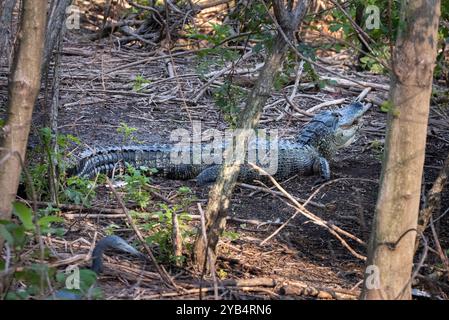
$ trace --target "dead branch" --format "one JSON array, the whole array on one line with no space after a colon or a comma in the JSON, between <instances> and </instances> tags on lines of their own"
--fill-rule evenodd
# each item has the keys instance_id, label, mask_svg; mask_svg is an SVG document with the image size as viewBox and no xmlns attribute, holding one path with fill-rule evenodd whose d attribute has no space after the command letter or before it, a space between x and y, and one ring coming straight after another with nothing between
<instances>
[{"instance_id":1,"label":"dead branch","mask_svg":"<svg viewBox=\"0 0 449 320\"><path fill-rule=\"evenodd\" d=\"M299 212L314 223L325 228L327 230L339 240L345 248L347 248L350 253L359 259L364 260L367 258L360 254L359 254L353 249L349 245L339 234L340 233L351 238L361 244L365 244L363 241L346 231L320 218L309 211L288 193L274 178L261 168L256 165L250 162L251 167L258 171L262 174L268 176L271 181L294 205L297 211L295 213L292 217L292 220ZM277 233L287 224L285 223L274 232ZM265 240L260 243L263 244Z\"/></svg>"},{"instance_id":2,"label":"dead branch","mask_svg":"<svg viewBox=\"0 0 449 320\"><path fill-rule=\"evenodd\" d=\"M432 216L433 212L440 208L441 200L441 195L445 185L446 185L449 174L449 154L448 154L438 175L427 195L425 207L419 212L418 226L417 230L418 230L416 242L415 247L415 252L418 246L421 234L425 231Z\"/></svg>"},{"instance_id":3,"label":"dead branch","mask_svg":"<svg viewBox=\"0 0 449 320\"><path fill-rule=\"evenodd\" d=\"M284 197L286 197L284 193L277 191L269 189L270 188L256 186L243 183L237 183L238 186L249 189L257 191L263 192L274 195ZM307 203L318 208L319 208L323 209L327 207L323 204L318 202L310 201ZM305 203L307 200L299 198L294 198L298 201Z\"/></svg>"}]
</instances>

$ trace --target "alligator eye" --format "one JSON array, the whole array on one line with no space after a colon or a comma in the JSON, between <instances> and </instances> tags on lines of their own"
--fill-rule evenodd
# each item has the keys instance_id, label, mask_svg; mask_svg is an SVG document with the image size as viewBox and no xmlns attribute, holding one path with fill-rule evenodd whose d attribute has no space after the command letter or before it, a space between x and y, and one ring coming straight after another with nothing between
<instances>
[{"instance_id":1,"label":"alligator eye","mask_svg":"<svg viewBox=\"0 0 449 320\"><path fill-rule=\"evenodd\" d=\"M332 112L332 115L338 118L342 117L341 116L341 114L337 112Z\"/></svg>"}]
</instances>

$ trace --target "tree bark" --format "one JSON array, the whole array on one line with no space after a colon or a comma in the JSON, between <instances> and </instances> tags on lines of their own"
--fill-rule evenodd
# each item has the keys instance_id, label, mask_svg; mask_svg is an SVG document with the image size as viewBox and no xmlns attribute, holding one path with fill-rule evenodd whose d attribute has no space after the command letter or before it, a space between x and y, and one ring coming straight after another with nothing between
<instances>
[{"instance_id":1,"label":"tree bark","mask_svg":"<svg viewBox=\"0 0 449 320\"><path fill-rule=\"evenodd\" d=\"M376 214L368 252L367 268L361 299L411 299L411 276L420 199L421 185L425 152L428 116L434 66L437 50L437 35L440 12L440 0L435 0L402 1L400 26L393 56L390 97L391 104L389 110L386 148L376 209Z\"/></svg>"},{"instance_id":2,"label":"tree bark","mask_svg":"<svg viewBox=\"0 0 449 320\"><path fill-rule=\"evenodd\" d=\"M241 146L247 143L244 129L252 129L257 126L262 110L271 92L276 75L281 65L288 48L288 44L284 36L285 34L291 41L293 38L293 34L298 28L308 8L310 1L306 0L298 1L295 7L288 10L282 0L275 0L273 3L274 11L277 20L284 34L279 31L274 44L269 54L259 77L253 89L248 98L246 105L238 122L237 128L243 129L242 134L236 134L236 144ZM216 182L210 191L208 205L206 209L206 224L208 244L208 249L212 254L211 263L215 263L216 257L216 248L220 236L224 230L226 225L226 216L233 190L235 186L239 172L239 165L235 163L225 163L222 168ZM206 265L207 253L204 241L200 232L195 242L193 254L196 267L200 270ZM238 145L235 150L241 150Z\"/></svg>"},{"instance_id":3,"label":"tree bark","mask_svg":"<svg viewBox=\"0 0 449 320\"><path fill-rule=\"evenodd\" d=\"M11 32L11 24L12 20L13 12L16 2L16 0L5 0L0 3L0 62L0 66L5 65L9 67L10 61L10 56L12 51Z\"/></svg>"},{"instance_id":4,"label":"tree bark","mask_svg":"<svg viewBox=\"0 0 449 320\"><path fill-rule=\"evenodd\" d=\"M65 26L66 9L72 4L72 0L55 0L48 14L48 21L46 29L45 48L42 66L42 73L46 72L52 56L54 48L55 48L59 38L64 34Z\"/></svg>"},{"instance_id":5,"label":"tree bark","mask_svg":"<svg viewBox=\"0 0 449 320\"><path fill-rule=\"evenodd\" d=\"M47 0L24 0L18 39L18 48L15 55L9 80L7 114L7 119L0 136L0 160L1 164L0 169L0 219L9 221L11 214L11 205L15 198L19 182L19 178L21 171L21 163L19 157L24 160L31 122L32 112L40 87L42 53L43 55ZM2 244L0 238L0 252Z\"/></svg>"}]
</instances>

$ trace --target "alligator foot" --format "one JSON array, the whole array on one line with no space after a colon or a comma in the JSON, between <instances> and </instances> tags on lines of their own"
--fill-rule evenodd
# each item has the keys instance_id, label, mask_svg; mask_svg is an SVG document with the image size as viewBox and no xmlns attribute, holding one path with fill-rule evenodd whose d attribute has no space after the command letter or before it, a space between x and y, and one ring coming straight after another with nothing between
<instances>
[{"instance_id":1,"label":"alligator foot","mask_svg":"<svg viewBox=\"0 0 449 320\"><path fill-rule=\"evenodd\" d=\"M221 166L217 165L214 165L202 171L196 178L198 187L199 186L206 186L211 184L215 182L218 176Z\"/></svg>"}]
</instances>

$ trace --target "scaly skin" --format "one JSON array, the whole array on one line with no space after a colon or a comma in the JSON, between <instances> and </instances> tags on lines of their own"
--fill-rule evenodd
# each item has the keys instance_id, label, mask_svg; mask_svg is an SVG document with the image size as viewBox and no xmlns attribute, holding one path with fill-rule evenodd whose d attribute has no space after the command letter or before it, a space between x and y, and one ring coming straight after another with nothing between
<instances>
[{"instance_id":1,"label":"scaly skin","mask_svg":"<svg viewBox=\"0 0 449 320\"><path fill-rule=\"evenodd\" d=\"M321 178L326 180L330 178L330 172L328 160L334 155L337 150L350 144L354 139L355 134L360 127L359 120L369 107L358 103L354 103L335 111L324 111L318 114L302 129L295 142L279 141L279 158L278 169L274 177L283 179L295 174L303 175L320 174ZM91 177L100 172L109 174L118 168L123 168L124 162L136 167L143 166L158 169L161 174L169 178L180 179L189 179L197 177L198 184L203 184L215 181L220 169L219 165L210 166L205 164L189 165L174 165L170 160L170 154L174 147L169 145L149 145L147 146L136 146L104 148L84 154L71 173L81 176ZM142 254L118 236L108 236L99 241L93 252L92 270L98 273L102 272L103 263L102 257L104 250L115 249L131 254L140 258L145 258ZM259 175L251 169L247 164L243 164L240 171L239 181L247 181L256 178L260 179ZM192 158L194 153L188 145L185 149ZM249 148L254 148L258 144L250 144Z\"/></svg>"},{"instance_id":2,"label":"scaly skin","mask_svg":"<svg viewBox=\"0 0 449 320\"><path fill-rule=\"evenodd\" d=\"M317 114L300 132L295 142L279 141L278 146L278 158L277 171L273 176L277 179L284 179L296 174L303 176L308 175L319 174L322 180L330 179L329 161L337 150L350 144L353 140L357 131L360 127L359 120L369 107L357 102L335 111L324 111ZM196 164L174 164L171 160L171 152L185 151L192 160L196 151L191 146L181 147L165 144L154 144L152 145L144 145L100 148L92 152L87 152L82 155L80 160L70 174L92 178L98 173L111 174L119 169L123 169L125 163L137 168L141 166L157 169L159 174L171 179L187 180L197 177L198 185L214 182L220 169L220 165ZM239 181L250 181L260 176L243 163L239 177ZM250 143L249 149L257 147L257 143ZM261 147L266 147L264 142ZM255 163L263 167L259 162Z\"/></svg>"}]
</instances>

